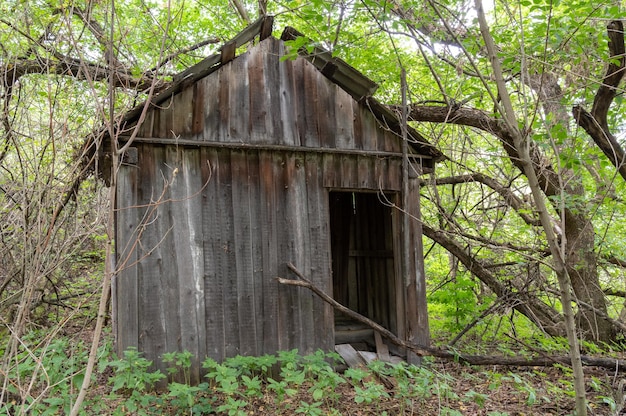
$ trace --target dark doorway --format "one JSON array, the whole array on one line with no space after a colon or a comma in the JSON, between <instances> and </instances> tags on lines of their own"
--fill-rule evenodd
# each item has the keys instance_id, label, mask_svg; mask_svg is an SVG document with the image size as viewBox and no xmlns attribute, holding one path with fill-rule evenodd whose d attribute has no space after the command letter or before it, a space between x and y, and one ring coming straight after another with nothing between
<instances>
[{"instance_id":1,"label":"dark doorway","mask_svg":"<svg viewBox=\"0 0 626 416\"><path fill-rule=\"evenodd\" d=\"M340 303L380 324L395 333L397 328L395 277L393 224L391 207L381 202L385 197L376 193L342 192L330 192L330 220L333 280L333 296ZM335 312L335 333L336 343L370 342L374 339L371 331L349 320L342 314ZM394 195L387 195L388 200L393 200Z\"/></svg>"}]
</instances>

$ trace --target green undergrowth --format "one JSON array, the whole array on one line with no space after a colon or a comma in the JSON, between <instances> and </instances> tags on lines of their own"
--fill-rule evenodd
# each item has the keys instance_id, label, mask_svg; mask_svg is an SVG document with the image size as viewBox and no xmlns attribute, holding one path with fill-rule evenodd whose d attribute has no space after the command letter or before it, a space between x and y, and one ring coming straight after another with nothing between
<instances>
[{"instance_id":1,"label":"green undergrowth","mask_svg":"<svg viewBox=\"0 0 626 416\"><path fill-rule=\"evenodd\" d=\"M204 375L201 383L190 386L192 355L187 352L168 353L162 357L167 369L166 374L154 369L153 364L134 349L129 349L119 358L112 352L111 343L107 341L100 349L98 367L81 414L134 415L196 415L207 414L230 415L272 415L276 414L329 415L387 415L420 414L447 415L570 414L573 402L573 389L568 368L511 369L503 368L473 368L454 363L438 363L426 359L421 367L404 363L393 365L374 360L367 367L338 370L343 364L338 354L319 351L309 355L301 355L295 350L259 357L232 357L220 363L207 357L202 364ZM82 382L88 347L80 342L61 337L46 345L37 344L34 337L24 343L24 351L17 357L10 370L0 414L13 415L23 414L56 415L68 414ZM620 405L620 398L611 393L610 380L600 375L590 375L588 382L591 404L596 414L616 414Z\"/></svg>"}]
</instances>

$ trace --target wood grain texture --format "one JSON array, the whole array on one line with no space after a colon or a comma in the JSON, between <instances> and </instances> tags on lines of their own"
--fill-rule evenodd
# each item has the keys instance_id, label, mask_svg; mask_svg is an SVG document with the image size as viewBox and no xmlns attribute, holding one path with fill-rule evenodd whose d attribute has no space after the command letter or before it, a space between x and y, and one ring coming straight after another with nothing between
<instances>
[{"instance_id":1,"label":"wood grain texture","mask_svg":"<svg viewBox=\"0 0 626 416\"><path fill-rule=\"evenodd\" d=\"M120 169L116 199L117 203L116 210L116 268L118 272L114 278L115 283L112 289L114 326L114 331L117 337L117 352L120 357L123 352L120 347L126 348L138 346L139 330L139 312L137 307L138 285L138 277L136 264L137 258L137 251L136 247L138 218L139 211L136 207L137 203L138 169L134 166L123 166Z\"/></svg>"},{"instance_id":2,"label":"wood grain texture","mask_svg":"<svg viewBox=\"0 0 626 416\"><path fill-rule=\"evenodd\" d=\"M220 255L223 249L220 240L221 220L217 214L219 210L217 195L219 191L218 169L222 169L217 150L202 148L203 179L207 184L202 193L203 208L202 227L203 237L205 308L206 323L204 327L206 331L207 355L216 360L223 360L225 356L225 321L224 317L223 282L225 278L218 268Z\"/></svg>"},{"instance_id":3,"label":"wood grain texture","mask_svg":"<svg viewBox=\"0 0 626 416\"><path fill-rule=\"evenodd\" d=\"M293 263L319 287L403 338L407 336L426 342L425 295L419 224L410 229L415 246L411 281L407 286L399 268L400 247L398 213L382 203L380 190L397 202L401 186L400 143L395 133L385 128L367 108L327 78L306 59L281 60L285 45L270 37L206 77L188 85L149 112L140 130L138 167L123 167L117 195L122 208L117 211L118 258L128 257L128 266L117 275L115 291L116 334L120 350L135 345L164 372L161 356L166 352L186 350L194 354L192 381L202 380L201 362L206 355L219 361L238 354L257 355L296 348L302 353L334 349L334 308L303 288L280 285L273 279L289 274L287 263ZM417 200L420 188L412 188L411 199ZM411 206L412 213L419 216L419 206Z\"/></svg>"}]
</instances>

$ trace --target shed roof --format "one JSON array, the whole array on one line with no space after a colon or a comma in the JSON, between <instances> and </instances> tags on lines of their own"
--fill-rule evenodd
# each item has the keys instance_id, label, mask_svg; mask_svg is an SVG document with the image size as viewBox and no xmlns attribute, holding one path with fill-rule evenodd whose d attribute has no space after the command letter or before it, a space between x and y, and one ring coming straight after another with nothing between
<instances>
[{"instance_id":1,"label":"shed roof","mask_svg":"<svg viewBox=\"0 0 626 416\"><path fill-rule=\"evenodd\" d=\"M299 50L298 54L306 59L316 67L323 75L350 95L358 102L364 104L383 125L400 136L401 132L401 123L396 114L372 97L379 86L360 72L339 58L333 57L330 52L317 47L311 52L304 49ZM260 41L272 35L273 16L267 16L259 19L222 46L217 54L212 55L174 76L171 85L152 98L151 104L156 107L192 84L216 71L221 67L234 59L237 48L253 40L258 36ZM407 130L409 141L413 151L435 162L444 158L443 154L418 132L409 126ZM132 109L123 116L121 126L128 126L137 121L145 105L144 103ZM281 37L283 41L293 40L303 35L291 27L286 27Z\"/></svg>"}]
</instances>

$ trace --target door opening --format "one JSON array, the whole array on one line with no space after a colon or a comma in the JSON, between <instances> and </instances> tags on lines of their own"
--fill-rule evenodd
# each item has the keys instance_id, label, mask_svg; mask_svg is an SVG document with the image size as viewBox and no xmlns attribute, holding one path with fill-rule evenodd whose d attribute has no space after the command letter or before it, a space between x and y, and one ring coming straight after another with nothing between
<instances>
[{"instance_id":1,"label":"door opening","mask_svg":"<svg viewBox=\"0 0 626 416\"><path fill-rule=\"evenodd\" d=\"M382 198L378 193L350 192L330 192L330 224L333 282L333 296L340 303L378 323L393 332L397 334L396 291L394 252L394 239L392 215L392 208L380 202ZM335 311L335 344L348 343L368 343L371 347L374 343L372 330L358 323L351 321L345 315ZM393 195L386 195L392 200Z\"/></svg>"}]
</instances>

